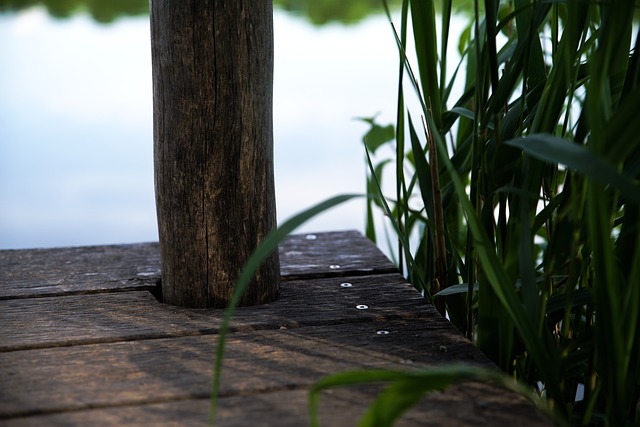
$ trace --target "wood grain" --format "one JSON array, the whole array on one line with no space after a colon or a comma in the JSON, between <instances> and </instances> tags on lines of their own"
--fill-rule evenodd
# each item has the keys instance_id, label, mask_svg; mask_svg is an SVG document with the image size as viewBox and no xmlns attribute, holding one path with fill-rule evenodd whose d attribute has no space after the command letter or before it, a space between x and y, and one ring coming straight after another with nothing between
<instances>
[{"instance_id":1,"label":"wood grain","mask_svg":"<svg viewBox=\"0 0 640 427\"><path fill-rule=\"evenodd\" d=\"M63 295L85 293L139 289L146 290L153 289L160 278L160 262L159 247L157 243L136 244L21 250L0 250L0 300L18 298Z\"/></svg>"},{"instance_id":2,"label":"wood grain","mask_svg":"<svg viewBox=\"0 0 640 427\"><path fill-rule=\"evenodd\" d=\"M281 273L284 280L305 279L315 277L333 277L376 274L397 272L397 269L381 251L359 232L354 230L347 231L315 233L311 233L289 236L280 247Z\"/></svg>"},{"instance_id":3,"label":"wood grain","mask_svg":"<svg viewBox=\"0 0 640 427\"><path fill-rule=\"evenodd\" d=\"M478 383L466 383L452 387L447 393L430 394L400 418L396 427L430 426L434 427L479 426L507 426L517 418L519 427L548 426L548 422L528 404L523 400L517 403L505 397L504 393ZM176 426L208 426L210 399L187 399L127 406L91 409L40 416L20 417L7 420L3 425L8 427L94 425L98 419L103 427L135 426L146 427L150 425L161 427ZM248 425L266 427L301 427L309 424L308 407L308 394L306 390L273 390L252 395L224 396L219 402L217 424L224 427L244 427ZM374 396L373 390L351 387L324 392L320 401L320 421L322 426L354 426ZM461 406L459 401L466 401L469 405Z\"/></svg>"},{"instance_id":4,"label":"wood grain","mask_svg":"<svg viewBox=\"0 0 640 427\"><path fill-rule=\"evenodd\" d=\"M236 0L232 1L202 0L154 0L150 5L154 117L154 172L163 278L163 298L168 304L191 307L225 307L231 298L236 281L246 260L268 233L276 227L276 215L273 156L273 7L270 1ZM252 305L274 301L278 294L279 274L278 252L267 258L249 284L240 305Z\"/></svg>"},{"instance_id":5,"label":"wood grain","mask_svg":"<svg viewBox=\"0 0 640 427\"><path fill-rule=\"evenodd\" d=\"M92 343L217 333L223 317L223 309L189 309L160 303L147 291L105 293L6 300L0 301L0 323L5 326L0 330L0 352ZM283 283L280 298L272 304L238 308L232 323L232 330L253 330L286 328L379 320L408 319L422 317L439 317L420 295L397 274L289 281ZM368 310L360 310L355 307L361 303L369 306ZM341 287L342 283L349 283L351 287ZM30 313L27 319L23 313Z\"/></svg>"},{"instance_id":6,"label":"wood grain","mask_svg":"<svg viewBox=\"0 0 640 427\"><path fill-rule=\"evenodd\" d=\"M0 300L19 298L136 290L155 290L161 276L159 244L155 243L96 246L47 249L7 250L0 251ZM350 230L342 232L309 233L287 237L279 247L282 281L318 277L335 277L397 272L395 266L369 241L357 231Z\"/></svg>"},{"instance_id":7,"label":"wood grain","mask_svg":"<svg viewBox=\"0 0 640 427\"><path fill-rule=\"evenodd\" d=\"M23 351L20 358L11 357L12 353L0 353L0 381L4 386L0 394L0 414L8 418L81 411L89 409L144 405L160 402L177 402L193 399L205 399L210 393L214 338L207 336L148 340ZM430 357L446 344L455 355L455 347L468 347L463 340L450 339L447 334L429 337L434 340L416 351L422 360L408 360L389 351L405 345L412 336L401 332L403 325L399 323L384 325L395 332L382 336L375 333L378 325L364 324L310 327L300 329L235 333L228 341L223 372L221 393L223 397L243 397L242 401L250 402L253 396L288 390L305 390L321 377L333 373L356 368L395 368L414 369L442 361ZM481 394L472 393L453 388L447 400L452 410L472 413L478 400L492 400L504 395L506 391L496 386L484 385ZM501 404L503 410L509 411L512 405L526 409L525 400L512 396ZM534 409L529 407L528 412L535 415Z\"/></svg>"},{"instance_id":8,"label":"wood grain","mask_svg":"<svg viewBox=\"0 0 640 427\"><path fill-rule=\"evenodd\" d=\"M219 309L190 309L162 304L152 295L159 268L158 244L131 245L0 252L0 394L0 424L10 426L73 425L156 425L160 426L203 425L207 424L215 348L223 312ZM374 368L412 369L462 362L493 368L487 358L416 292L370 242L355 231L292 236L279 247L284 266L280 299L269 304L239 308L232 322L223 365L219 426L297 426L308 424L307 395L310 386L326 375L351 369ZM494 384L464 383L425 397L399 424L408 426L551 425L527 400ZM324 426L353 426L381 386L364 386L333 390L323 394L321 416Z\"/></svg>"}]
</instances>

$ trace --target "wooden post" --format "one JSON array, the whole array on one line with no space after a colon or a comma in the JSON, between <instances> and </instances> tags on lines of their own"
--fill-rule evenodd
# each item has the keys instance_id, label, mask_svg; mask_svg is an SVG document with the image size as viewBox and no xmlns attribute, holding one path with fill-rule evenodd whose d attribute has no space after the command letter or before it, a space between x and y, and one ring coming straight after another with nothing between
<instances>
[{"instance_id":1,"label":"wooden post","mask_svg":"<svg viewBox=\"0 0 640 427\"><path fill-rule=\"evenodd\" d=\"M246 260L257 245L276 225L273 162L272 102L273 93L273 13L271 0L152 0L150 4L151 24L154 113L154 160L156 199L161 252L163 301L169 304L192 307L225 307L230 300L235 282ZM276 252L261 268L242 299L241 306L271 302L277 298L279 285L279 260Z\"/></svg>"}]
</instances>

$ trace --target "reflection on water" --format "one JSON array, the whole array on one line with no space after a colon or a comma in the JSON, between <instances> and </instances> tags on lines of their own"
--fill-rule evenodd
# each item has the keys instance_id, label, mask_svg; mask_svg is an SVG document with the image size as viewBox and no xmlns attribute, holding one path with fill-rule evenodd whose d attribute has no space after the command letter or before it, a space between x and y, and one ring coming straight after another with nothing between
<instances>
[{"instance_id":1,"label":"reflection on water","mask_svg":"<svg viewBox=\"0 0 640 427\"><path fill-rule=\"evenodd\" d=\"M157 239L153 189L151 68L148 15L120 18L108 25L98 23L86 12L94 2L64 1L80 11L65 19L51 18L52 8L58 16L69 16L65 9L58 10L47 1L47 9L38 6L0 15L0 196L0 248L41 247L148 241ZM274 105L276 192L279 219L283 220L303 209L339 193L363 193L365 168L360 140L367 127L353 117L379 114L382 122L394 121L397 55L388 24L382 14L373 14L356 24L315 26L296 15L276 9L274 15L275 52ZM364 205L356 200L319 217L298 231L321 231L363 227ZM3 11L16 11L23 2L0 0ZM104 17L123 15L105 10L90 13Z\"/></svg>"},{"instance_id":2,"label":"reflection on water","mask_svg":"<svg viewBox=\"0 0 640 427\"><path fill-rule=\"evenodd\" d=\"M149 5L149 0L29 0L0 0L0 13L17 12L36 6L43 6L51 16L57 18L68 18L78 13L86 13L99 23L110 23L119 18L148 15ZM306 18L312 25L322 25L332 22L351 24L361 21L373 13L378 13L382 11L382 2L377 0L275 0L273 2L275 8ZM400 0L389 0L392 7L400 2Z\"/></svg>"},{"instance_id":3,"label":"reflection on water","mask_svg":"<svg viewBox=\"0 0 640 427\"><path fill-rule=\"evenodd\" d=\"M60 19L69 18L78 13L85 13L98 23L107 24L124 17L136 17L148 15L149 11L149 0L0 0L0 13L10 13L19 12L37 6L43 7L51 17ZM373 15L383 13L382 0L273 0L274 8L303 18L314 26L320 26L330 23L337 23L349 25L357 23ZM471 13L473 9L473 0L453 0L453 8L455 12ZM386 0L392 11L398 9L403 0ZM435 7L440 8L440 2L435 2ZM481 1L480 7L484 6Z\"/></svg>"},{"instance_id":4,"label":"reflection on water","mask_svg":"<svg viewBox=\"0 0 640 427\"><path fill-rule=\"evenodd\" d=\"M148 0L109 0L105 1L85 0L0 0L0 12L4 13L9 12L20 12L36 6L44 7L50 16L60 19L69 18L79 13L85 13L92 17L96 22L103 23L110 23L121 17L131 17L135 16L148 15L149 11L149 4Z\"/></svg>"}]
</instances>

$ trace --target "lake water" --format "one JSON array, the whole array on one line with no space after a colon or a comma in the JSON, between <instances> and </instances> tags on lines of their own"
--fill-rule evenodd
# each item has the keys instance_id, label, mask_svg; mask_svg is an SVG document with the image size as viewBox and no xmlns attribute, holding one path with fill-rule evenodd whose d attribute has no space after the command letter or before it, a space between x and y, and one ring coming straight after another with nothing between
<instances>
[{"instance_id":1,"label":"lake water","mask_svg":"<svg viewBox=\"0 0 640 427\"><path fill-rule=\"evenodd\" d=\"M81 13L63 20L50 17L44 8L36 7L0 17L0 249L157 241L152 154L152 83L148 16L121 18L107 25L96 23L90 16ZM274 13L275 52L274 117L275 174L279 221L336 194L365 192L365 165L361 139L368 127L354 117L378 115L380 123L393 123L395 115L397 55L389 23L383 15L373 15L357 23L313 26L304 18L276 9ZM303 226L299 231L364 230L364 202L356 200L327 212Z\"/></svg>"}]
</instances>

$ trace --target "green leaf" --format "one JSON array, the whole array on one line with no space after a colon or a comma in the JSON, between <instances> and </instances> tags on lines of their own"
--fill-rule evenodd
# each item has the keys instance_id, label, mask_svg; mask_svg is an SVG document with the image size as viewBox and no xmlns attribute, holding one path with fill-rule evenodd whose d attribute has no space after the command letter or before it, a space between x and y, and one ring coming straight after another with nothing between
<instances>
[{"instance_id":1,"label":"green leaf","mask_svg":"<svg viewBox=\"0 0 640 427\"><path fill-rule=\"evenodd\" d=\"M441 102L437 69L439 62L437 44L435 7L433 0L410 1L412 23L413 21L414 38L421 84L424 97L424 101L432 110L433 117L437 125L434 129L439 129L441 122Z\"/></svg>"},{"instance_id":2,"label":"green leaf","mask_svg":"<svg viewBox=\"0 0 640 427\"><path fill-rule=\"evenodd\" d=\"M211 424L214 424L217 406L217 402L220 386L220 377L227 334L229 329L230 321L244 291L257 270L266 258L277 249L280 242L297 228L310 219L327 210L352 199L366 196L359 194L348 194L332 197L294 216L285 222L275 230L269 233L248 259L236 283L231 301L226 309L219 333L216 349L214 365L214 376L212 388L210 415Z\"/></svg>"},{"instance_id":3,"label":"green leaf","mask_svg":"<svg viewBox=\"0 0 640 427\"><path fill-rule=\"evenodd\" d=\"M362 119L364 121L370 123L371 127L368 132L364 135L363 139L364 143L371 152L375 153L377 149L386 143L394 140L395 134L393 125L381 126L372 121Z\"/></svg>"},{"instance_id":4,"label":"green leaf","mask_svg":"<svg viewBox=\"0 0 640 427\"><path fill-rule=\"evenodd\" d=\"M375 243L378 243L375 227L375 218L373 212L373 205L375 204L381 207L377 199L371 197L367 199L366 206L367 213L366 217L365 234L368 239ZM380 182L382 179L382 174L384 167L390 162L389 158L377 164L373 172L378 178ZM375 194L376 190L374 181L372 177L368 177L367 182L367 194Z\"/></svg>"},{"instance_id":5,"label":"green leaf","mask_svg":"<svg viewBox=\"0 0 640 427\"><path fill-rule=\"evenodd\" d=\"M462 32L459 39L458 46L458 53L462 56L464 53L468 44L470 43L470 39L472 27L472 26L471 22Z\"/></svg>"},{"instance_id":6,"label":"green leaf","mask_svg":"<svg viewBox=\"0 0 640 427\"><path fill-rule=\"evenodd\" d=\"M465 283L461 283L463 284L458 284L450 286L433 295L438 297L440 296L444 296L457 294L468 293L469 291L469 284ZM473 291L475 292L479 290L479 286L476 282L473 287Z\"/></svg>"},{"instance_id":7,"label":"green leaf","mask_svg":"<svg viewBox=\"0 0 640 427\"><path fill-rule=\"evenodd\" d=\"M640 85L625 95L614 115L606 126L603 133L608 137L607 150L605 154L608 158L615 162L623 161L629 157L629 155L640 147L640 120L638 120L638 113L640 110Z\"/></svg>"},{"instance_id":8,"label":"green leaf","mask_svg":"<svg viewBox=\"0 0 640 427\"><path fill-rule=\"evenodd\" d=\"M428 218L433 219L435 214L434 213L433 188L430 168L427 159L426 149L422 148L420 141L415 129L411 115L409 115L410 140L415 162L415 173L417 177L424 208L425 208Z\"/></svg>"},{"instance_id":9,"label":"green leaf","mask_svg":"<svg viewBox=\"0 0 640 427\"><path fill-rule=\"evenodd\" d=\"M320 394L323 390L335 387L390 382L389 386L381 392L359 422L358 427L390 427L403 413L420 400L425 393L443 390L456 383L468 380L476 380L484 382L495 382L515 391L532 400L530 391L514 382L511 378L497 370L462 364L454 364L443 366L433 367L412 371L382 370L364 370L350 371L331 375L322 379L313 385L309 393L309 408L312 427L319 427L318 412ZM537 400L533 400L543 412L550 413L549 408Z\"/></svg>"},{"instance_id":10,"label":"green leaf","mask_svg":"<svg viewBox=\"0 0 640 427\"><path fill-rule=\"evenodd\" d=\"M494 244L481 224L473 207L466 193L465 188L458 173L447 156L442 155L441 160L450 176L462 208L465 213L485 276L487 280L487 285L491 286L505 311L512 320L520 334L529 354L537 365L543 379L549 382L546 385L551 396L561 396L560 385L553 381L559 379L559 367L551 362L559 357L551 340L550 334L546 333L541 336L537 334L536 326L532 324L525 311L505 268L497 257ZM434 136L439 148L439 153L446 152L446 147L440 135L434 132ZM426 120L433 121L432 117L426 115Z\"/></svg>"},{"instance_id":11,"label":"green leaf","mask_svg":"<svg viewBox=\"0 0 640 427\"><path fill-rule=\"evenodd\" d=\"M372 180L375 185L376 192L375 195L382 206L385 213L394 229L406 256L408 264L410 268L410 273L415 273L415 282L412 282L414 286L420 291L424 291L424 295L428 302L432 304L432 299L425 282L422 272L416 268L416 264L411 253L409 243L407 238L400 228L392 212L387 203L376 175L369 151L365 149L368 164L372 175Z\"/></svg>"},{"instance_id":12,"label":"green leaf","mask_svg":"<svg viewBox=\"0 0 640 427\"><path fill-rule=\"evenodd\" d=\"M548 134L533 134L526 137L507 141L507 145L520 148L526 153L538 159L554 164L562 164L575 171L605 186L610 186L618 190L627 199L640 203L640 185L618 172L611 164L582 146L564 139Z\"/></svg>"}]
</instances>

